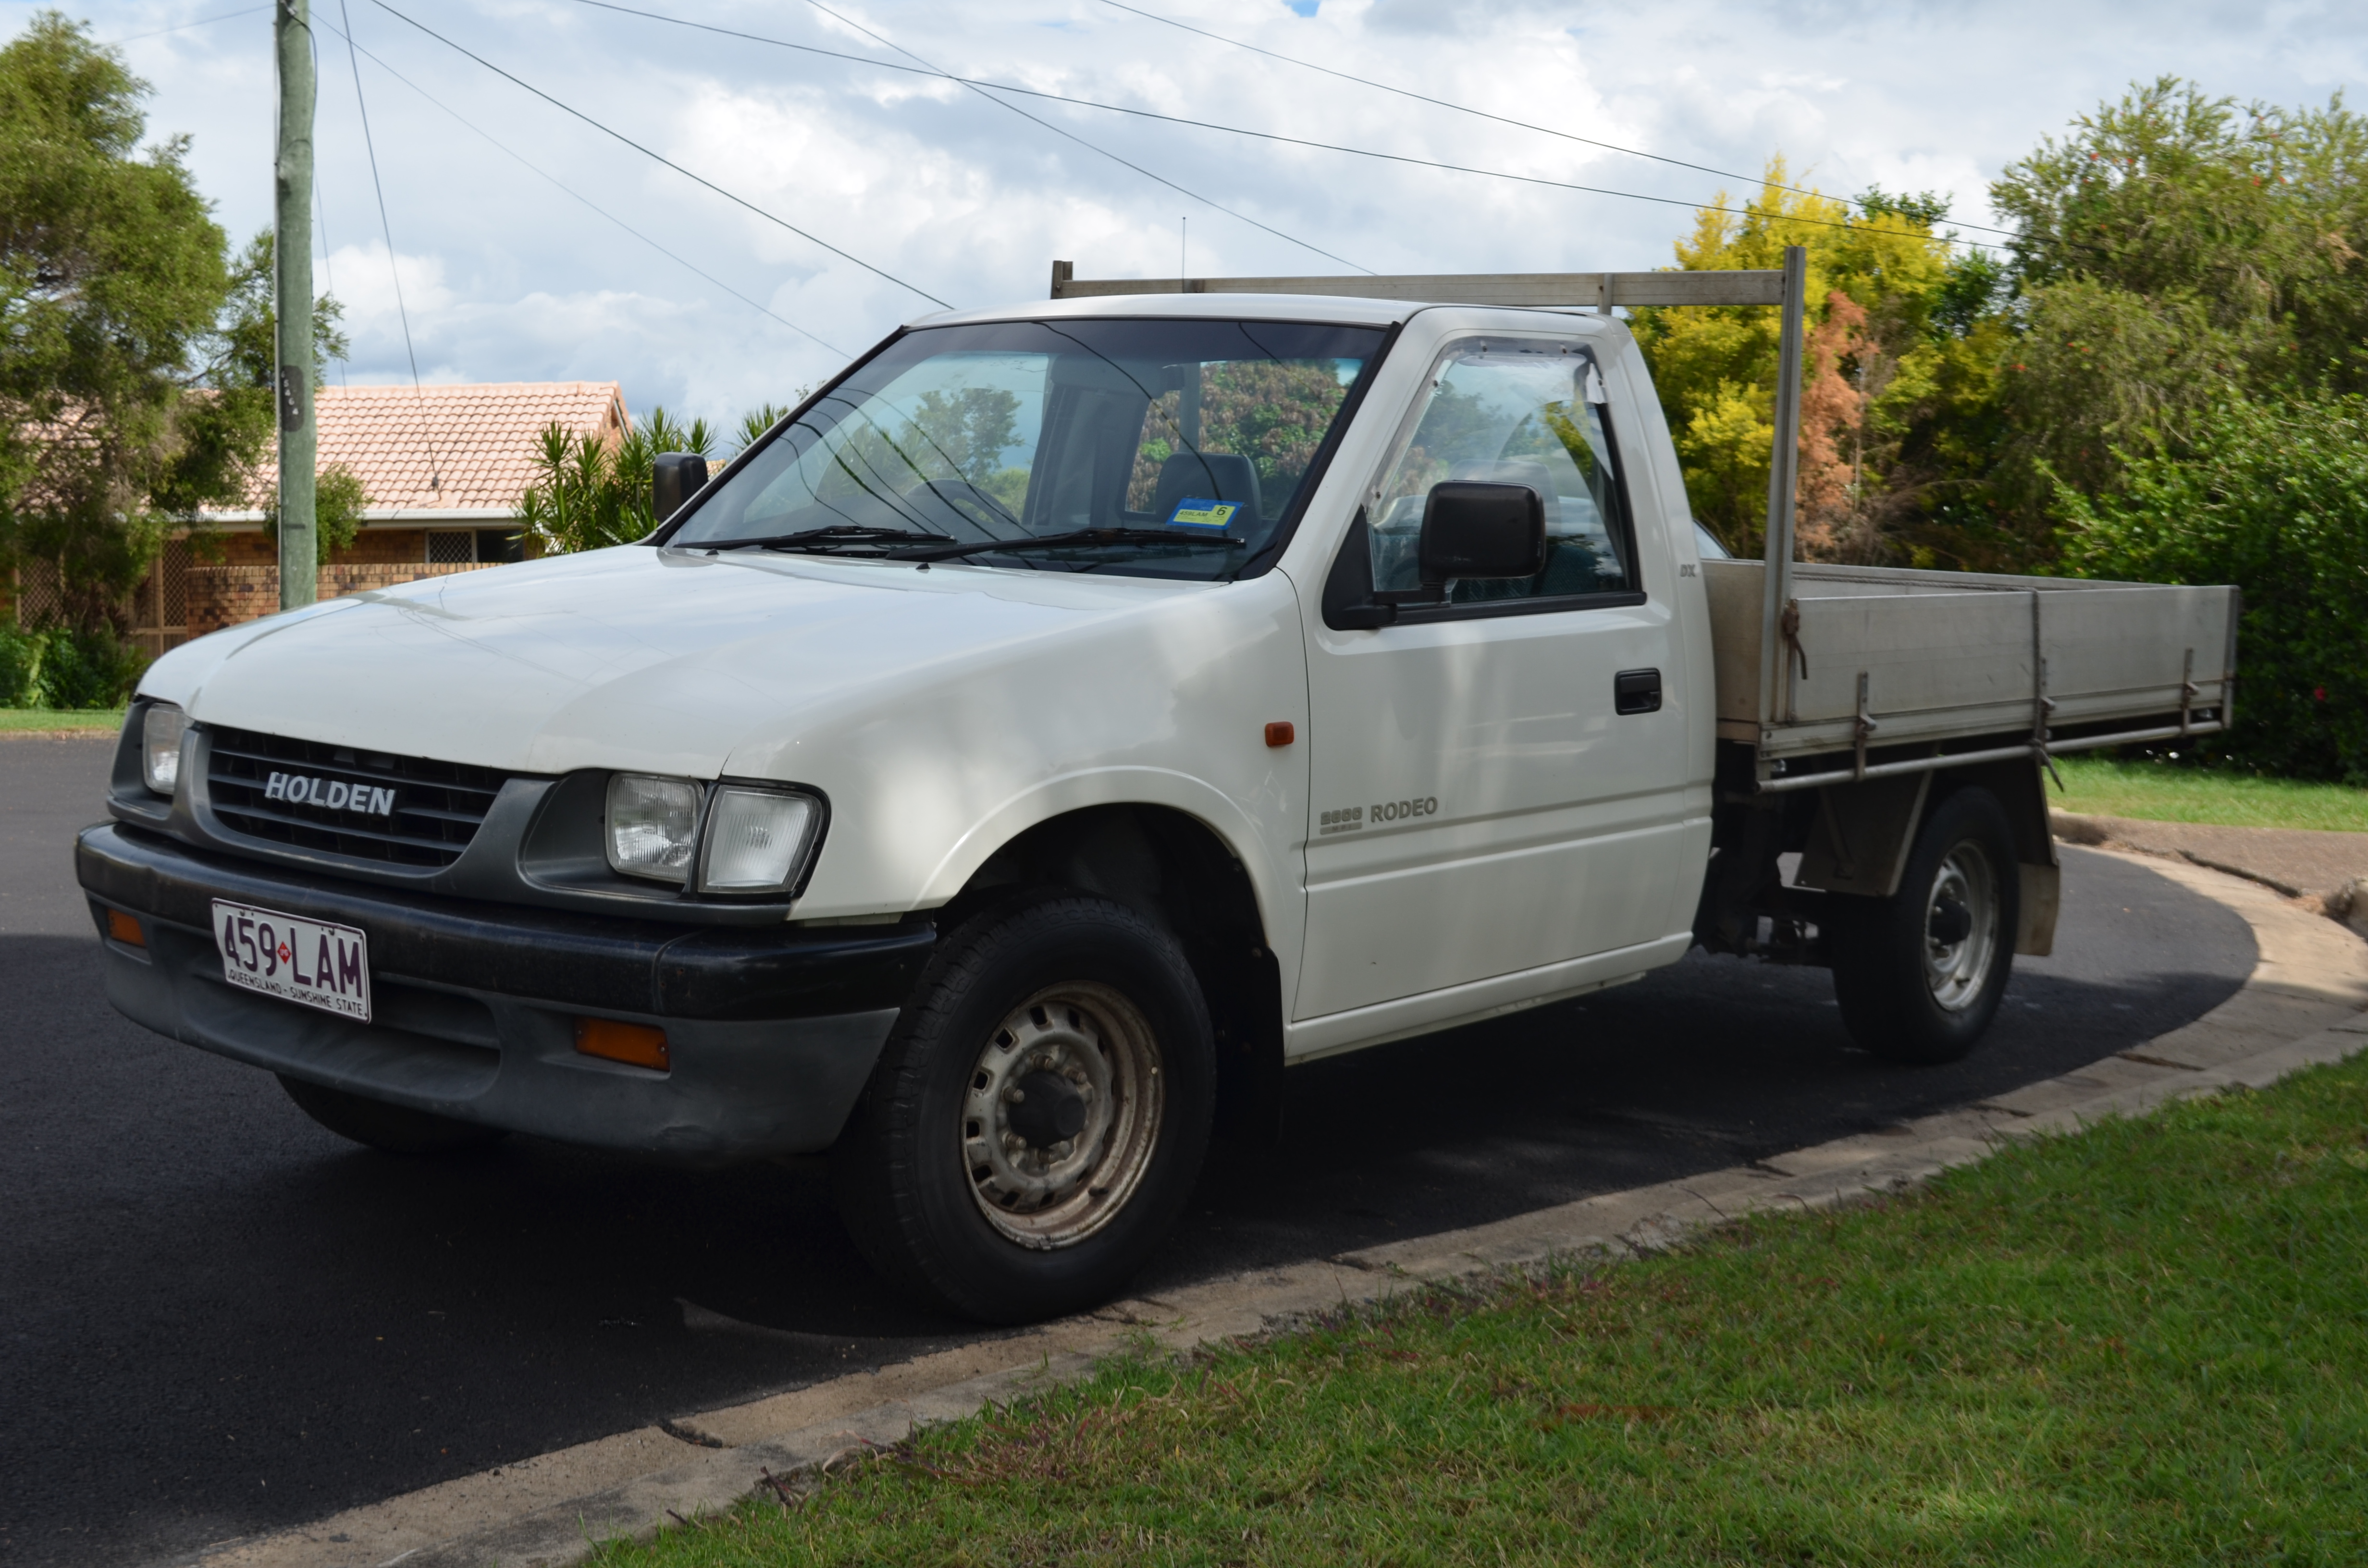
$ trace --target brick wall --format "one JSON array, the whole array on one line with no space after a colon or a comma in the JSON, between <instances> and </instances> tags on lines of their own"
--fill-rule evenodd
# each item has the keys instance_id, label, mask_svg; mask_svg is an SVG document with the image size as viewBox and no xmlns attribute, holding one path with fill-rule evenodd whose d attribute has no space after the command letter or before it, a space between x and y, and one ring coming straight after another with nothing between
<instances>
[{"instance_id":1,"label":"brick wall","mask_svg":"<svg viewBox=\"0 0 2368 1568\"><path fill-rule=\"evenodd\" d=\"M273 564L193 565L188 572L188 634L191 637L279 612L279 568ZM405 563L338 563L319 568L316 591L318 598L326 599L458 573L486 569L475 563L431 565L414 562Z\"/></svg>"},{"instance_id":2,"label":"brick wall","mask_svg":"<svg viewBox=\"0 0 2368 1568\"><path fill-rule=\"evenodd\" d=\"M427 556L426 530L371 528L360 530L351 546L334 554L334 564L392 564L427 562Z\"/></svg>"},{"instance_id":3,"label":"brick wall","mask_svg":"<svg viewBox=\"0 0 2368 1568\"><path fill-rule=\"evenodd\" d=\"M426 529L371 528L360 530L353 545L332 555L333 564L393 564L424 562L427 560ZM265 528L232 527L215 530L209 548L219 555L220 565L276 565L279 550L275 532Z\"/></svg>"}]
</instances>

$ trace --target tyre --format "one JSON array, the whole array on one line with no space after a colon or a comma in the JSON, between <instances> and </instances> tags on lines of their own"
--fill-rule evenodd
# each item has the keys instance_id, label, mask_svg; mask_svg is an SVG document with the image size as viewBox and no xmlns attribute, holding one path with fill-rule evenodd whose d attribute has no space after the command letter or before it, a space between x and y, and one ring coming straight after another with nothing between
<instances>
[{"instance_id":1,"label":"tyre","mask_svg":"<svg viewBox=\"0 0 2368 1568\"><path fill-rule=\"evenodd\" d=\"M1852 899L1832 938L1833 975L1844 1023L1858 1044L1881 1058L1907 1064L1938 1064L1963 1059L1994 1019L2009 976L2019 918L2019 874L2011 828L1997 798L1986 790L1966 787L1948 795L1930 810L1914 842L1897 894L1886 899Z\"/></svg>"},{"instance_id":2,"label":"tyre","mask_svg":"<svg viewBox=\"0 0 2368 1568\"><path fill-rule=\"evenodd\" d=\"M318 1124L345 1139L387 1153L410 1156L445 1153L484 1146L506 1136L505 1130L484 1127L404 1107L393 1106L280 1074L278 1080L290 1099Z\"/></svg>"},{"instance_id":3,"label":"tyre","mask_svg":"<svg viewBox=\"0 0 2368 1568\"><path fill-rule=\"evenodd\" d=\"M1008 1324L1066 1313L1104 1301L1149 1257L1180 1211L1198 1176L1211 1131L1215 1074L1211 1025L1199 984L1174 940L1127 907L1090 896L1057 895L1008 904L973 918L943 941L893 1032L833 1157L834 1193L852 1239L879 1271L961 1315Z\"/></svg>"}]
</instances>

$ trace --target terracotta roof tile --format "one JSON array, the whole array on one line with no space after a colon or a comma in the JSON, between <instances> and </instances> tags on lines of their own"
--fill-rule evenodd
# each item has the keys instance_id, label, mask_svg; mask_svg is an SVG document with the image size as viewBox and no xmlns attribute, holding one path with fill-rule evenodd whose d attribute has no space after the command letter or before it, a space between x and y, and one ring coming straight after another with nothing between
<instances>
[{"instance_id":1,"label":"terracotta roof tile","mask_svg":"<svg viewBox=\"0 0 2368 1568\"><path fill-rule=\"evenodd\" d=\"M541 430L554 421L573 433L620 437L631 427L619 382L561 381L426 386L322 387L316 400L321 468L342 463L362 480L373 518L399 509L510 508L532 481ZM267 504L276 461L276 448L259 467L260 492L249 504Z\"/></svg>"}]
</instances>

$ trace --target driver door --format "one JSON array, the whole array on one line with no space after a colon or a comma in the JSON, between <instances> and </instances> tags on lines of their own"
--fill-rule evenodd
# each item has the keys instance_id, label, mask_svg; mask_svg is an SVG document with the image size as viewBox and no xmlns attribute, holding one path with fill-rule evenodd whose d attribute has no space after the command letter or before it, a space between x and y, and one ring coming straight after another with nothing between
<instances>
[{"instance_id":1,"label":"driver door","mask_svg":"<svg viewBox=\"0 0 2368 1568\"><path fill-rule=\"evenodd\" d=\"M1370 631L1311 627L1312 788L1305 956L1292 1012L1297 1022L1343 1015L1667 938L1691 923L1690 892L1679 869L1692 839L1684 828L1687 742L1679 644L1668 585L1645 577L1603 375L1585 339L1486 335L1451 340L1437 358L1419 415L1401 437L1373 502L1344 548L1368 548L1378 590L1416 588L1415 546L1429 487L1444 480L1482 480L1531 485L1545 502L1550 552L1535 578L1451 584L1441 603L1401 606L1396 622Z\"/></svg>"}]
</instances>

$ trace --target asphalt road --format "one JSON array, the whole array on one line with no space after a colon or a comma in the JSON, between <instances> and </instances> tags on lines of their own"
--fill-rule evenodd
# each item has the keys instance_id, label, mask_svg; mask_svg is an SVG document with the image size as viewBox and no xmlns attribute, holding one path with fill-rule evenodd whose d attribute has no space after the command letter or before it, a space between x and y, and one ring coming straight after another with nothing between
<instances>
[{"instance_id":1,"label":"asphalt road","mask_svg":"<svg viewBox=\"0 0 2368 1568\"><path fill-rule=\"evenodd\" d=\"M348 1146L304 1119L268 1075L146 1034L100 1000L96 938L70 869L71 834L96 815L106 744L0 739L0 992L7 1075L0 1109L0 1561L35 1564L149 1562L616 1431L907 1356L973 1332L916 1311L875 1283L841 1236L814 1166L703 1174L518 1139L457 1162L403 1162ZM2255 961L2249 931L2234 915L2140 868L2070 849L2057 955L2021 961L1998 1027L1971 1062L1938 1071L1887 1067L1848 1045L1825 974L1702 958L1592 998L1296 1070L1284 1153L1214 1168L1187 1226L1139 1289L1450 1228L1770 1153L1968 1101L2122 1051L2203 1013L2236 990Z\"/></svg>"}]
</instances>

